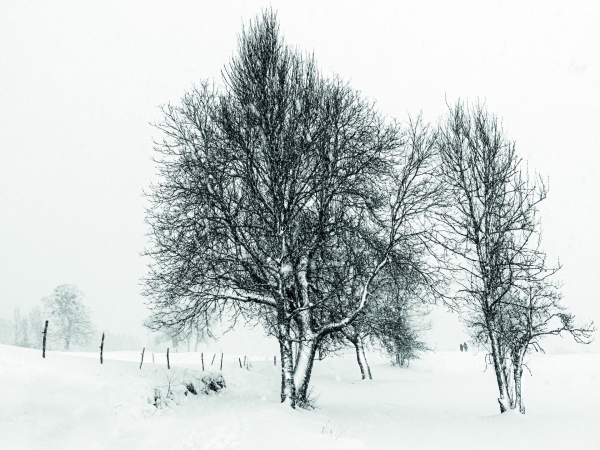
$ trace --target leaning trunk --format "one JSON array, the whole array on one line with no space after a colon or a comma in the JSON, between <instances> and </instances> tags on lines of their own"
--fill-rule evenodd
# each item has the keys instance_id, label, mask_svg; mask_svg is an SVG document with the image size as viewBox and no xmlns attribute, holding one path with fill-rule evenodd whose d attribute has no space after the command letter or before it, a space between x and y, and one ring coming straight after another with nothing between
<instances>
[{"instance_id":1,"label":"leaning trunk","mask_svg":"<svg viewBox=\"0 0 600 450\"><path fill-rule=\"evenodd\" d=\"M306 403L307 399L308 387L311 375L317 347L316 339L314 337L310 339L301 341L299 344L298 355L294 372L294 384L296 391L296 397L300 403Z\"/></svg>"},{"instance_id":2,"label":"leaning trunk","mask_svg":"<svg viewBox=\"0 0 600 450\"><path fill-rule=\"evenodd\" d=\"M369 365L368 364L364 350L364 346L361 344L360 343L360 347L364 362L365 366L366 366L369 378L370 379L372 379L372 377ZM364 375L363 378L364 380Z\"/></svg>"},{"instance_id":3,"label":"leaning trunk","mask_svg":"<svg viewBox=\"0 0 600 450\"><path fill-rule=\"evenodd\" d=\"M361 376L364 381L365 378L365 373L363 364L361 360L361 353L359 345L357 341L353 342L356 351L357 359L361 374Z\"/></svg>"},{"instance_id":4,"label":"leaning trunk","mask_svg":"<svg viewBox=\"0 0 600 450\"><path fill-rule=\"evenodd\" d=\"M500 395L498 399L500 407L500 412L503 413L507 411L510 407L508 400L507 402L506 391L507 386L500 358L500 349L497 337L488 324L488 330L491 346L493 363Z\"/></svg>"}]
</instances>

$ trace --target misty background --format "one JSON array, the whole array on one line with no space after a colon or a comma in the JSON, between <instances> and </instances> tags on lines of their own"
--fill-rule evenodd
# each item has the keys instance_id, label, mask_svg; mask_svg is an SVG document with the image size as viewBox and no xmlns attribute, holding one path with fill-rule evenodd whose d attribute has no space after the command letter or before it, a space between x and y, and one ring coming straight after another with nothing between
<instances>
[{"instance_id":1,"label":"misty background","mask_svg":"<svg viewBox=\"0 0 600 450\"><path fill-rule=\"evenodd\" d=\"M185 91L205 78L221 83L221 70L235 52L238 32L268 5L277 11L285 41L315 55L318 65L325 73L336 73L369 98L375 99L381 112L402 121L420 113L433 124L458 99L486 101L489 110L501 117L508 137L517 141L517 151L528 163L530 172L537 171L549 180L550 194L541 206L543 245L552 263L561 258L564 302L581 321L600 320L600 300L595 280L600 272L598 228L600 141L600 2L392 2L273 2L151 1L139 2L23 1L3 3L0 23L0 318L10 318L17 305L23 315L60 284L76 284L84 293L98 331L130 334L146 344L149 336L141 324L147 313L139 284L148 263L139 255L147 243L142 192L156 179L151 141L161 135L149 124L160 119L159 104L177 103ZM433 327L426 337L430 346L442 350L458 350L459 343L468 339L456 317L438 306L430 316ZM210 349L263 354L278 354L277 340L262 338L262 329L230 332ZM546 348L553 352L598 351L598 343L582 348L567 338L548 338Z\"/></svg>"}]
</instances>

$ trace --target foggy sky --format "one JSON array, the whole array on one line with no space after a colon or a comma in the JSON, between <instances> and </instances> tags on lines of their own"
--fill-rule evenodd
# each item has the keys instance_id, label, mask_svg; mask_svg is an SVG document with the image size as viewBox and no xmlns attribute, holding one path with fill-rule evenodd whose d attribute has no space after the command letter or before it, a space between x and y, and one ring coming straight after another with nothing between
<instances>
[{"instance_id":1,"label":"foggy sky","mask_svg":"<svg viewBox=\"0 0 600 450\"><path fill-rule=\"evenodd\" d=\"M146 312L140 292L140 279L146 272L146 262L139 255L146 243L142 192L155 177L152 155L152 139L161 137L149 124L159 118L158 105L177 102L185 90L204 79L221 81L220 71L236 51L236 35L268 2L142 2L23 1L2 3L0 24L0 317L9 317L18 303L24 313L59 284L75 284L86 293L85 303L93 308L92 318L99 328L139 335ZM485 100L490 111L502 117L507 136L517 141L517 151L528 163L530 172L537 171L549 179L549 198L542 204L543 244L553 263L560 257L566 304L582 319L600 319L600 301L595 281L600 273L598 230L600 138L600 2L361 2L272 2L287 42L313 54L325 74L336 73L377 103L380 111L401 121L422 111L426 120L435 122L456 99ZM440 312L435 315L432 342L460 339L461 332L455 320Z\"/></svg>"}]
</instances>

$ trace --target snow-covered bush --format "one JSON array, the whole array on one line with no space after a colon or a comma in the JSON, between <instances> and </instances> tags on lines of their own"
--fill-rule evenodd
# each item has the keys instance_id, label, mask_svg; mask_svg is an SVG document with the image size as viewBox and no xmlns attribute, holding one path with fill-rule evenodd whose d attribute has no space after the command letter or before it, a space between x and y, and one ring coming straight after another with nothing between
<instances>
[{"instance_id":1,"label":"snow-covered bush","mask_svg":"<svg viewBox=\"0 0 600 450\"><path fill-rule=\"evenodd\" d=\"M226 383L222 374L211 372L199 372L195 370L185 370L183 374L183 380L182 382L188 392L194 394L201 393L208 395L213 392L217 392L226 387Z\"/></svg>"}]
</instances>

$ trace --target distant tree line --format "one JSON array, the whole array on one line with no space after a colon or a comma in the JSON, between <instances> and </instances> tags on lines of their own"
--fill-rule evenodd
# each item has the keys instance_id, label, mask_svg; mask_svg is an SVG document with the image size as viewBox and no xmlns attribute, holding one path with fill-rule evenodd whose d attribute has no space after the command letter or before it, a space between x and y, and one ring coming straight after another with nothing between
<instances>
[{"instance_id":1,"label":"distant tree line","mask_svg":"<svg viewBox=\"0 0 600 450\"><path fill-rule=\"evenodd\" d=\"M50 296L45 297L26 314L22 313L19 305L14 308L12 317L8 319L0 318L0 343L30 348L41 349L45 320L49 321L47 340L47 350L70 350L74 346L80 350L96 350L98 345L92 340L99 335L90 318L91 311L83 302L83 293L75 285L62 285L55 288ZM105 351L134 350L141 348L140 339L124 334L109 332L105 335Z\"/></svg>"},{"instance_id":2,"label":"distant tree line","mask_svg":"<svg viewBox=\"0 0 600 450\"><path fill-rule=\"evenodd\" d=\"M501 412L516 408L524 413L520 387L524 356L546 335L569 333L580 343L590 342L594 324L578 325L561 304L560 284L554 277L560 267L549 265L542 247L538 207L548 191L540 176L530 177L515 150L515 144L504 136L500 121L482 105L448 104L448 115L435 126L426 124L419 115L402 123L379 114L374 105L337 76L325 77L317 68L314 58L288 46L281 36L275 12L266 11L238 36L238 52L224 68L222 88L207 80L185 93L179 104L163 106L163 119L156 125L162 136L155 144L159 181L150 187L147 215L151 245L145 252L151 261L144 288L151 314L146 324L150 329L173 337L192 336L194 329L208 332L211 321L220 320L232 327L239 321L259 325L279 342L282 367L281 400L292 406L311 406L308 388L314 361L347 346L354 347L363 378L371 375L363 347L369 345L386 353L401 367L427 348L422 340L427 306L439 301L459 312L475 343L487 348L497 378Z\"/></svg>"},{"instance_id":3,"label":"distant tree line","mask_svg":"<svg viewBox=\"0 0 600 450\"><path fill-rule=\"evenodd\" d=\"M41 307L37 305L30 310L28 314L24 314L18 306L14 308L12 317L8 319L0 318L0 343L5 344L14 345L31 348L41 348L42 344L42 332L44 325L44 321Z\"/></svg>"}]
</instances>

